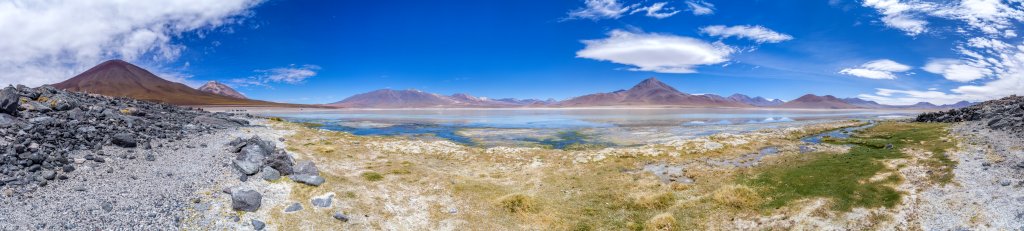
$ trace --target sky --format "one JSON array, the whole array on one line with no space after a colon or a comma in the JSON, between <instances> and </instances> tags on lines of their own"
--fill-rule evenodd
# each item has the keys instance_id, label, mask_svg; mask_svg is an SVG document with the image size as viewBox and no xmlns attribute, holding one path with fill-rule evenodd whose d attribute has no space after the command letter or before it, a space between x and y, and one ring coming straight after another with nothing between
<instances>
[{"instance_id":1,"label":"sky","mask_svg":"<svg viewBox=\"0 0 1024 231\"><path fill-rule=\"evenodd\" d=\"M143 1L97 0L0 0L0 84L40 85L61 82L107 59L122 59L147 68L163 78L197 87L210 80L226 83L251 98L294 103L332 103L349 96L378 89L414 89L442 94L466 93L489 98L565 99L580 95L626 89L646 78L655 77L687 93L729 95L736 93L788 101L808 93L862 98L886 104L903 105L924 102L948 104L963 100L982 101L1024 92L1024 44L1017 33L1024 20L1024 0L962 0L958 1L876 0L769 1L765 0L567 0L477 1L443 0L308 1L288 0L180 0L154 4Z\"/></svg>"}]
</instances>

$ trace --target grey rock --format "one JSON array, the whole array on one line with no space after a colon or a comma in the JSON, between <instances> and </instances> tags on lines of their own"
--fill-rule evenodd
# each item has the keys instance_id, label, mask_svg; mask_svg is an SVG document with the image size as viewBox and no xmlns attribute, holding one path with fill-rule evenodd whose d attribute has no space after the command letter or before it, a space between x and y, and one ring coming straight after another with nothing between
<instances>
[{"instance_id":1,"label":"grey rock","mask_svg":"<svg viewBox=\"0 0 1024 231\"><path fill-rule=\"evenodd\" d=\"M324 195L319 197L315 197L311 199L310 203L315 207L326 208L331 207L332 204L333 194L327 194L329 195Z\"/></svg>"},{"instance_id":2,"label":"grey rock","mask_svg":"<svg viewBox=\"0 0 1024 231\"><path fill-rule=\"evenodd\" d=\"M265 223L261 221L254 219L251 222L255 230L263 230L265 227Z\"/></svg>"},{"instance_id":3,"label":"grey rock","mask_svg":"<svg viewBox=\"0 0 1024 231\"><path fill-rule=\"evenodd\" d=\"M136 147L137 143L136 139L135 138L132 134L128 133L119 133L112 136L111 144L112 143L113 144L121 147L132 148Z\"/></svg>"},{"instance_id":4,"label":"grey rock","mask_svg":"<svg viewBox=\"0 0 1024 231\"><path fill-rule=\"evenodd\" d=\"M7 87L0 91L0 113L7 114L14 114L19 107L20 103L20 96L13 87Z\"/></svg>"},{"instance_id":5,"label":"grey rock","mask_svg":"<svg viewBox=\"0 0 1024 231\"><path fill-rule=\"evenodd\" d=\"M302 183L313 186L318 186L324 183L325 179L319 176L302 174L296 175L294 174L288 177L294 181Z\"/></svg>"},{"instance_id":6,"label":"grey rock","mask_svg":"<svg viewBox=\"0 0 1024 231\"><path fill-rule=\"evenodd\" d=\"M300 211L304 208L303 207L300 203L294 203L285 208L284 212L286 213L290 213Z\"/></svg>"},{"instance_id":7,"label":"grey rock","mask_svg":"<svg viewBox=\"0 0 1024 231\"><path fill-rule=\"evenodd\" d=\"M348 222L349 220L349 218L340 211L338 211L334 213L333 218L334 218L340 221L344 222Z\"/></svg>"},{"instance_id":8,"label":"grey rock","mask_svg":"<svg viewBox=\"0 0 1024 231\"><path fill-rule=\"evenodd\" d=\"M315 165L312 161L307 160L305 161L299 162L296 166L295 164L294 170L292 174L300 175L304 174L307 175L311 175L318 176L319 174L318 168Z\"/></svg>"},{"instance_id":9,"label":"grey rock","mask_svg":"<svg viewBox=\"0 0 1024 231\"><path fill-rule=\"evenodd\" d=\"M54 180L56 177L56 173L55 171L47 170L43 170L41 174L42 177L47 180Z\"/></svg>"},{"instance_id":10,"label":"grey rock","mask_svg":"<svg viewBox=\"0 0 1024 231\"><path fill-rule=\"evenodd\" d=\"M232 208L237 211L243 211L252 212L256 211L260 208L262 201L262 195L256 191L250 190L241 190L232 192Z\"/></svg>"},{"instance_id":11,"label":"grey rock","mask_svg":"<svg viewBox=\"0 0 1024 231\"><path fill-rule=\"evenodd\" d=\"M1012 182L1010 180L1006 179L1003 179L999 181L999 184L1002 186L1009 186Z\"/></svg>"},{"instance_id":12,"label":"grey rock","mask_svg":"<svg viewBox=\"0 0 1024 231\"><path fill-rule=\"evenodd\" d=\"M101 206L104 211L108 212L112 211L113 207L111 203L109 202L104 202L100 204L102 205Z\"/></svg>"},{"instance_id":13,"label":"grey rock","mask_svg":"<svg viewBox=\"0 0 1024 231\"><path fill-rule=\"evenodd\" d=\"M232 162L234 167L240 172L246 175L252 175L256 173L260 170L261 164L259 163L243 160L233 160Z\"/></svg>"},{"instance_id":14,"label":"grey rock","mask_svg":"<svg viewBox=\"0 0 1024 231\"><path fill-rule=\"evenodd\" d=\"M281 178L281 174L276 170L275 169L268 166L265 166L262 171L261 175L264 180L268 181L272 181L277 180Z\"/></svg>"}]
</instances>

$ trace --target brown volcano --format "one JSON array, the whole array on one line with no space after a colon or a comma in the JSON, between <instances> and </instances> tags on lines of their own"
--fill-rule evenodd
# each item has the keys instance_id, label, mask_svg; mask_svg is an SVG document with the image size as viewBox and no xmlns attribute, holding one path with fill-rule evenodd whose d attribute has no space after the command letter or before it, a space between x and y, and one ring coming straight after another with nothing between
<instances>
[{"instance_id":1,"label":"brown volcano","mask_svg":"<svg viewBox=\"0 0 1024 231\"><path fill-rule=\"evenodd\" d=\"M200 91L179 83L173 82L163 79L144 69L130 63L120 60L108 60L72 78L52 86L60 89L119 97L128 97L143 100L161 102L178 105L206 105L229 106L289 106L284 104L263 101L233 98Z\"/></svg>"},{"instance_id":2,"label":"brown volcano","mask_svg":"<svg viewBox=\"0 0 1024 231\"><path fill-rule=\"evenodd\" d=\"M751 106L740 102L732 101L716 95L693 95L684 93L654 78L649 78L644 80L628 90L623 90L607 93L599 93L581 96L558 103L559 106L577 107L598 106L617 106L634 105L657 106L682 106L705 107L749 107Z\"/></svg>"}]
</instances>

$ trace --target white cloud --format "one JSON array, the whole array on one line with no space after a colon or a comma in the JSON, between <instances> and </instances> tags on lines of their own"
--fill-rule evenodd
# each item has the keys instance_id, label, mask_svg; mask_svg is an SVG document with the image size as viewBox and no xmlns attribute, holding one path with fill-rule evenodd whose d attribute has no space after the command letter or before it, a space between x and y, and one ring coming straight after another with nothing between
<instances>
[{"instance_id":1,"label":"white cloud","mask_svg":"<svg viewBox=\"0 0 1024 231\"><path fill-rule=\"evenodd\" d=\"M935 5L927 2L891 0L863 0L863 6L875 8L879 13L883 15L882 20L884 24L890 27L898 29L903 31L909 35L914 36L925 32L928 22L922 19L920 15L934 9Z\"/></svg>"},{"instance_id":2,"label":"white cloud","mask_svg":"<svg viewBox=\"0 0 1024 231\"><path fill-rule=\"evenodd\" d=\"M941 75L946 79L959 82L967 82L983 78L991 74L991 71L982 67L973 66L970 64L960 60L950 59L933 59L926 64L922 69L928 72Z\"/></svg>"},{"instance_id":3,"label":"white cloud","mask_svg":"<svg viewBox=\"0 0 1024 231\"><path fill-rule=\"evenodd\" d=\"M173 42L174 38L188 32L207 30L234 23L249 14L248 10L262 1L256 0L222 0L216 1L194 0L168 1L156 4L147 1L96 0L90 1L68 0L46 0L42 1L0 1L0 55L0 84L24 84L32 86L55 83L66 79L105 60L117 58L132 62L146 62L154 64L168 63L178 58L184 47Z\"/></svg>"},{"instance_id":4,"label":"white cloud","mask_svg":"<svg viewBox=\"0 0 1024 231\"><path fill-rule=\"evenodd\" d=\"M575 10L569 12L569 19L590 19L594 20L605 19L616 19L621 17L621 16L637 6L636 4L632 5L624 5L614 0L585 0L585 7Z\"/></svg>"},{"instance_id":5,"label":"white cloud","mask_svg":"<svg viewBox=\"0 0 1024 231\"><path fill-rule=\"evenodd\" d=\"M658 2L646 7L641 7L634 10L630 13L632 14L640 12L645 12L645 15L651 17L661 19L670 17L680 12L679 10L675 10L675 8L671 7L666 8L667 2Z\"/></svg>"},{"instance_id":6,"label":"white cloud","mask_svg":"<svg viewBox=\"0 0 1024 231\"><path fill-rule=\"evenodd\" d=\"M1018 27L1024 20L1024 12L1021 8L1023 2L1018 0L964 0L945 2L910 0L906 1L892 0L865 0L864 5L878 9L883 14L883 18L901 16L921 20L931 17L959 22L952 36L966 36L954 46L960 57L931 59L922 69L930 73L937 74L948 80L960 83L972 83L955 87L947 91L931 90L930 91L879 89L873 94L863 94L862 98L870 97L880 102L904 102L923 101L937 104L954 102L962 100L975 101L991 100L1013 94L1024 95L1024 43L1016 39ZM919 31L927 30L927 22L923 22ZM904 30L909 35L916 35L913 30ZM887 22L888 27L896 27Z\"/></svg>"},{"instance_id":7,"label":"white cloud","mask_svg":"<svg viewBox=\"0 0 1024 231\"><path fill-rule=\"evenodd\" d=\"M963 98L962 96L954 95L934 90L923 91L905 90L899 90L879 88L874 95L868 94L862 94L858 95L858 98L869 100L888 105L912 105L921 102L928 102L936 105L953 104L967 99Z\"/></svg>"},{"instance_id":8,"label":"white cloud","mask_svg":"<svg viewBox=\"0 0 1024 231\"><path fill-rule=\"evenodd\" d=\"M702 1L696 1L690 0L692 1L687 1L686 3L690 11L695 15L707 15L714 14L714 6L713 4Z\"/></svg>"},{"instance_id":9,"label":"white cloud","mask_svg":"<svg viewBox=\"0 0 1024 231\"><path fill-rule=\"evenodd\" d=\"M254 70L259 74L245 78L238 78L230 80L229 82L237 86L262 86L269 87L269 84L275 83L296 84L304 83L306 79L316 76L321 68L316 65L301 65L301 66L292 64L287 67L275 68L263 70Z\"/></svg>"},{"instance_id":10,"label":"white cloud","mask_svg":"<svg viewBox=\"0 0 1024 231\"><path fill-rule=\"evenodd\" d=\"M794 39L789 35L777 32L759 25L754 26L746 25L731 26L729 27L722 25L713 25L702 28L700 32L708 35L726 38L732 37L743 38L753 40L759 43L777 43Z\"/></svg>"},{"instance_id":11,"label":"white cloud","mask_svg":"<svg viewBox=\"0 0 1024 231\"><path fill-rule=\"evenodd\" d=\"M723 63L729 60L729 56L735 52L734 48L717 42L711 43L694 38L663 34L636 32L637 33L620 30L614 30L609 33L609 38L581 41L587 46L576 53L577 57L606 61L633 66L630 70L639 71L648 71L664 73L696 73L695 66Z\"/></svg>"},{"instance_id":12,"label":"white cloud","mask_svg":"<svg viewBox=\"0 0 1024 231\"><path fill-rule=\"evenodd\" d=\"M294 84L302 83L306 79L315 76L320 67L315 65L301 65L303 66L290 65L289 67L281 68L275 68L267 70L258 70L258 72L264 73L263 78L265 82L272 82Z\"/></svg>"},{"instance_id":13,"label":"white cloud","mask_svg":"<svg viewBox=\"0 0 1024 231\"><path fill-rule=\"evenodd\" d=\"M911 67L888 59L881 59L870 61L855 68L847 68L843 69L838 73L843 74L872 79L896 79L895 73L908 71L912 69Z\"/></svg>"}]
</instances>

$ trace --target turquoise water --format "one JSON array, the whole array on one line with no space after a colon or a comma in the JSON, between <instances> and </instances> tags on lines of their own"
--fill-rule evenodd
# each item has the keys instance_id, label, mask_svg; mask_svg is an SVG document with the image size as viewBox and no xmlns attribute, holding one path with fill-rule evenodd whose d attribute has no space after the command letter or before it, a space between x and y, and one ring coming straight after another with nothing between
<instances>
[{"instance_id":1,"label":"turquoise water","mask_svg":"<svg viewBox=\"0 0 1024 231\"><path fill-rule=\"evenodd\" d=\"M488 145L512 143L531 143L556 148L562 148L575 144L627 145L640 144L649 136L653 138L677 136L698 136L709 135L724 131L736 131L791 126L808 121L823 121L843 119L867 119L896 116L911 115L915 112L884 111L820 110L758 110L736 109L420 109L416 110L337 110L314 112L269 113L265 115L280 117L290 121L320 123L323 129L348 132L357 135L402 136L417 138L438 138L468 145ZM506 136L505 132L515 132Z\"/></svg>"}]
</instances>

